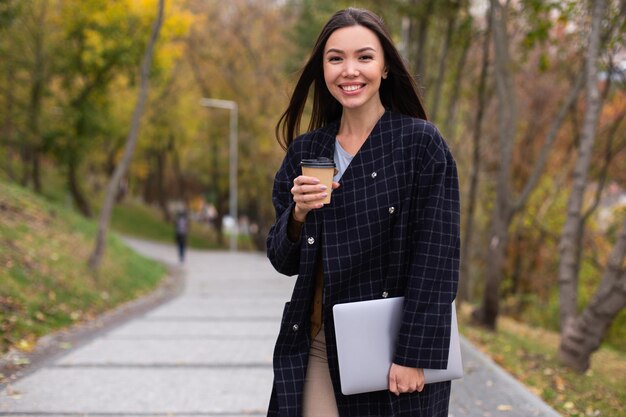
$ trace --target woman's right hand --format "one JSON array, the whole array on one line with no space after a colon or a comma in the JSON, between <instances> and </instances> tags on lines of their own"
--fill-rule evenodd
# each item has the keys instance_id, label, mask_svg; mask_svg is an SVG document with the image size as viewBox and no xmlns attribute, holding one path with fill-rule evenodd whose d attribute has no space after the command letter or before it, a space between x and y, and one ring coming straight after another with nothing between
<instances>
[{"instance_id":1,"label":"woman's right hand","mask_svg":"<svg viewBox=\"0 0 626 417\"><path fill-rule=\"evenodd\" d=\"M322 200L327 197L328 193L330 192L325 185L321 184L318 178L305 176L301 175L294 179L294 185L291 190L295 204L293 215L295 219L300 222L304 222L308 212L314 209L318 209L323 207ZM333 189L339 188L339 183L333 181L332 188Z\"/></svg>"}]
</instances>

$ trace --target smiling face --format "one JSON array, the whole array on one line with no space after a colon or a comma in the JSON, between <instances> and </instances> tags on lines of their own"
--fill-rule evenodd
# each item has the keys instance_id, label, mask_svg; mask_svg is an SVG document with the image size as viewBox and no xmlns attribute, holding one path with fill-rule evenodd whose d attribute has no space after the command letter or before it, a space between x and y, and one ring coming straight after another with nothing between
<instances>
[{"instance_id":1,"label":"smiling face","mask_svg":"<svg viewBox=\"0 0 626 417\"><path fill-rule=\"evenodd\" d=\"M326 86L334 98L338 100L345 110L369 110L378 111L383 108L379 94L381 79L386 77L386 71L384 57L384 51L378 38L374 32L364 26L356 25L338 29L331 34L327 41L324 49L323 68Z\"/></svg>"}]
</instances>

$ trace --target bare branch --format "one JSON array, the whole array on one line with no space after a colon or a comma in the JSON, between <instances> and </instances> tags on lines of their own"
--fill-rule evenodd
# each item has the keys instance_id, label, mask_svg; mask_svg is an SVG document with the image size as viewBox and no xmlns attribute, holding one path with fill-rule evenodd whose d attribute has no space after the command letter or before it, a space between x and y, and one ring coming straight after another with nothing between
<instances>
[{"instance_id":1,"label":"bare branch","mask_svg":"<svg viewBox=\"0 0 626 417\"><path fill-rule=\"evenodd\" d=\"M157 16L153 24L150 38L141 64L140 75L140 87L137 102L133 114L131 125L122 159L116 168L114 174L109 182L105 199L101 212L97 237L94 250L89 259L89 267L93 270L97 270L99 266L106 247L106 237L110 220L111 214L120 182L126 172L132 158L139 134L140 123L148 93L150 71L153 55L154 48L163 22L164 0L159 0Z\"/></svg>"},{"instance_id":2,"label":"bare branch","mask_svg":"<svg viewBox=\"0 0 626 417\"><path fill-rule=\"evenodd\" d=\"M531 193L536 186L543 172L550 151L560 129L565 120L567 115L575 103L585 82L585 72L581 70L570 92L561 107L551 126L540 154L539 158L535 164L532 173L527 181L523 190L512 209L514 212L520 210L526 203Z\"/></svg>"}]
</instances>

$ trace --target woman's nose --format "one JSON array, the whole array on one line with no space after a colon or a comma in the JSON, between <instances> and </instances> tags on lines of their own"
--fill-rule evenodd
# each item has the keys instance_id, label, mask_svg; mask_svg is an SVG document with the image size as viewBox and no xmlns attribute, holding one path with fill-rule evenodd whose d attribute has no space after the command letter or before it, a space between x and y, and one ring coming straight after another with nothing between
<instances>
[{"instance_id":1,"label":"woman's nose","mask_svg":"<svg viewBox=\"0 0 626 417\"><path fill-rule=\"evenodd\" d=\"M356 77L359 75L359 71L353 63L347 62L344 70L344 74L342 74L346 77Z\"/></svg>"}]
</instances>

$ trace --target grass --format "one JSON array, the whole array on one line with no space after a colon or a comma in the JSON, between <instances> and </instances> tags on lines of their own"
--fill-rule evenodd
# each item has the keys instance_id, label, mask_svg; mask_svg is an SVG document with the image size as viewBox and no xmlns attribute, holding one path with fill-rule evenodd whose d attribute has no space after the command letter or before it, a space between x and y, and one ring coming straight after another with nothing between
<instances>
[{"instance_id":1,"label":"grass","mask_svg":"<svg viewBox=\"0 0 626 417\"><path fill-rule=\"evenodd\" d=\"M32 349L39 337L72 324L93 318L98 314L153 290L166 273L164 267L131 251L114 235L109 235L105 257L97 276L87 268L86 261L93 246L97 224L83 218L72 211L38 197L16 185L0 181L0 291L0 353L5 353L11 346L26 350Z\"/></svg>"},{"instance_id":2,"label":"grass","mask_svg":"<svg viewBox=\"0 0 626 417\"><path fill-rule=\"evenodd\" d=\"M557 333L529 326L506 317L499 317L497 333L469 325L469 306L464 306L459 317L461 332L481 350L520 381L563 416L579 417L596 416L626 416L626 354L604 347L593 355L590 370L583 374L572 371L560 364L556 355L560 338Z\"/></svg>"},{"instance_id":3,"label":"grass","mask_svg":"<svg viewBox=\"0 0 626 417\"><path fill-rule=\"evenodd\" d=\"M161 242L174 244L174 232L173 225L164 221L160 211L140 203L128 201L115 206L112 217L111 227L120 233L132 236ZM188 247L198 249L228 249L229 237L225 235L223 244L219 244L217 232L206 225L191 221L188 237ZM253 244L247 236L239 236L238 247L242 250L253 250Z\"/></svg>"}]
</instances>

